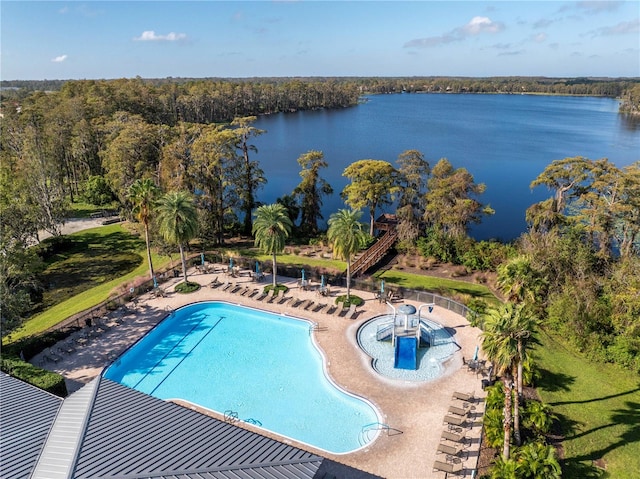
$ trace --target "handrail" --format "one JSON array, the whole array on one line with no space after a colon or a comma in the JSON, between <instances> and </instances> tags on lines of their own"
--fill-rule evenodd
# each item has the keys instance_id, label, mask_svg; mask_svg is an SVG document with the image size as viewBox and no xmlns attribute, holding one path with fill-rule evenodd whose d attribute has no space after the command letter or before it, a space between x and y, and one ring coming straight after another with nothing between
<instances>
[{"instance_id":1,"label":"handrail","mask_svg":"<svg viewBox=\"0 0 640 479\"><path fill-rule=\"evenodd\" d=\"M379 261L388 251L395 242L398 236L398 232L395 229L391 230L387 230L377 242L368 249L358 258L354 262L351 266L351 274L354 276L361 271L365 271Z\"/></svg>"}]
</instances>

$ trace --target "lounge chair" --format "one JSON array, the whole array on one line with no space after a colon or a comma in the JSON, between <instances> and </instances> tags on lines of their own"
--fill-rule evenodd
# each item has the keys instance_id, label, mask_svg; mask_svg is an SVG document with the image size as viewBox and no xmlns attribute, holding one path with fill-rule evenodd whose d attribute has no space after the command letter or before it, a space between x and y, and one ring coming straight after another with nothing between
<instances>
[{"instance_id":1,"label":"lounge chair","mask_svg":"<svg viewBox=\"0 0 640 479\"><path fill-rule=\"evenodd\" d=\"M300 306L303 302L303 301L298 298L294 298L291 304L291 307L296 308Z\"/></svg>"},{"instance_id":2,"label":"lounge chair","mask_svg":"<svg viewBox=\"0 0 640 479\"><path fill-rule=\"evenodd\" d=\"M216 288L219 287L222 283L218 280L218 276L217 276L210 282L209 286L212 288Z\"/></svg>"},{"instance_id":3,"label":"lounge chair","mask_svg":"<svg viewBox=\"0 0 640 479\"><path fill-rule=\"evenodd\" d=\"M434 461L433 468L435 471L439 471L444 472L448 475L449 474L459 475L459 474L463 469L463 465L461 461L452 463L450 463L439 461Z\"/></svg>"},{"instance_id":4,"label":"lounge chair","mask_svg":"<svg viewBox=\"0 0 640 479\"><path fill-rule=\"evenodd\" d=\"M336 306L336 308L333 313L336 316L340 316L344 309L344 303L342 302L338 302Z\"/></svg>"},{"instance_id":5,"label":"lounge chair","mask_svg":"<svg viewBox=\"0 0 640 479\"><path fill-rule=\"evenodd\" d=\"M244 296L249 292L250 288L247 286L246 286L239 291L238 292L239 295Z\"/></svg>"},{"instance_id":6,"label":"lounge chair","mask_svg":"<svg viewBox=\"0 0 640 479\"><path fill-rule=\"evenodd\" d=\"M441 434L441 440L447 440L456 443L463 444L467 444L468 439L466 437L465 433L459 434L456 433L451 431L443 431Z\"/></svg>"},{"instance_id":7,"label":"lounge chair","mask_svg":"<svg viewBox=\"0 0 640 479\"><path fill-rule=\"evenodd\" d=\"M268 296L268 293L264 291L263 292L256 296L255 295L255 299L258 301L261 301L266 297Z\"/></svg>"},{"instance_id":8,"label":"lounge chair","mask_svg":"<svg viewBox=\"0 0 640 479\"><path fill-rule=\"evenodd\" d=\"M453 393L452 398L454 399L458 399L467 402L471 402L475 399L474 394L475 393L469 393L457 392L457 391Z\"/></svg>"},{"instance_id":9,"label":"lounge chair","mask_svg":"<svg viewBox=\"0 0 640 479\"><path fill-rule=\"evenodd\" d=\"M347 312L344 317L347 319L352 319L355 317L356 313L356 305L354 304L352 304Z\"/></svg>"},{"instance_id":10,"label":"lounge chair","mask_svg":"<svg viewBox=\"0 0 640 479\"><path fill-rule=\"evenodd\" d=\"M271 290L268 295L267 300L268 303L273 303L274 301L278 296L279 295L279 291L277 290Z\"/></svg>"},{"instance_id":11,"label":"lounge chair","mask_svg":"<svg viewBox=\"0 0 640 479\"><path fill-rule=\"evenodd\" d=\"M468 409L462 408L455 406L451 405L453 406L449 406L448 411L450 413L461 416L467 416L467 415L469 411Z\"/></svg>"},{"instance_id":12,"label":"lounge chair","mask_svg":"<svg viewBox=\"0 0 640 479\"><path fill-rule=\"evenodd\" d=\"M445 415L443 422L446 424L450 427L455 426L463 427L468 429L470 426L468 425L466 417L460 416Z\"/></svg>"},{"instance_id":13,"label":"lounge chair","mask_svg":"<svg viewBox=\"0 0 640 479\"><path fill-rule=\"evenodd\" d=\"M325 303L321 303L323 304L318 304L314 310L314 312L319 312L317 313L323 312L327 309L329 305Z\"/></svg>"},{"instance_id":14,"label":"lounge chair","mask_svg":"<svg viewBox=\"0 0 640 479\"><path fill-rule=\"evenodd\" d=\"M448 445L443 443L440 443L437 448L437 453L443 453L451 457L460 457L465 456L468 454L461 445L453 446Z\"/></svg>"},{"instance_id":15,"label":"lounge chair","mask_svg":"<svg viewBox=\"0 0 640 479\"><path fill-rule=\"evenodd\" d=\"M247 294L247 297L252 298L255 296L259 293L259 289L257 288L253 288L251 292Z\"/></svg>"},{"instance_id":16,"label":"lounge chair","mask_svg":"<svg viewBox=\"0 0 640 479\"><path fill-rule=\"evenodd\" d=\"M298 306L299 307L306 310L309 306L309 305L313 303L311 300L307 299L303 300Z\"/></svg>"},{"instance_id":17,"label":"lounge chair","mask_svg":"<svg viewBox=\"0 0 640 479\"><path fill-rule=\"evenodd\" d=\"M226 291L233 286L235 284L228 281L222 286L221 290L224 291Z\"/></svg>"}]
</instances>

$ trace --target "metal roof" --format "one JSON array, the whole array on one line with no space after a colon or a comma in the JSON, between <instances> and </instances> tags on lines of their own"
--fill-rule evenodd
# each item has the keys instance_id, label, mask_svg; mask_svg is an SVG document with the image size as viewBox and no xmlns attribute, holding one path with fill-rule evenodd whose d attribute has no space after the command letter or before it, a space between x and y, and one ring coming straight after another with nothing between
<instances>
[{"instance_id":1,"label":"metal roof","mask_svg":"<svg viewBox=\"0 0 640 479\"><path fill-rule=\"evenodd\" d=\"M68 397L64 401L58 412L42 451L32 474L32 479L67 479L71 477L80 446L82 442L85 429L93 403L99 381L99 377Z\"/></svg>"},{"instance_id":2,"label":"metal roof","mask_svg":"<svg viewBox=\"0 0 640 479\"><path fill-rule=\"evenodd\" d=\"M318 477L317 473L325 458L202 414L179 405L157 399L103 378L100 384L77 462L74 477L78 479L98 478L111 479L165 478L169 479L246 478L274 479ZM346 470L362 473L354 469L335 464Z\"/></svg>"},{"instance_id":3,"label":"metal roof","mask_svg":"<svg viewBox=\"0 0 640 479\"><path fill-rule=\"evenodd\" d=\"M0 478L23 479L42 477L70 477L81 479L308 479L369 479L379 477L227 423L173 403L162 401L101 377L63 400L0 372Z\"/></svg>"},{"instance_id":4,"label":"metal roof","mask_svg":"<svg viewBox=\"0 0 640 479\"><path fill-rule=\"evenodd\" d=\"M35 465L59 409L62 403L62 399L5 374L0 372L0 477L5 478L20 479L29 477Z\"/></svg>"}]
</instances>

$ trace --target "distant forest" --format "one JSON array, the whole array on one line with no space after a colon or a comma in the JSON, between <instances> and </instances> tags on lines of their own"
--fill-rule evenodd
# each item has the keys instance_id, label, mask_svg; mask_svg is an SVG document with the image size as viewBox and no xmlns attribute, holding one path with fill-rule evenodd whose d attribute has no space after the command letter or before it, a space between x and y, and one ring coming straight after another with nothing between
<instances>
[{"instance_id":1,"label":"distant forest","mask_svg":"<svg viewBox=\"0 0 640 479\"><path fill-rule=\"evenodd\" d=\"M496 77L478 78L456 77L275 77L245 78L182 78L144 79L138 78L128 80L24 80L2 81L0 93L3 107L8 100L20 101L36 91L52 92L64 90L71 93L94 88L100 90L105 85L116 87L124 85L136 85L144 91L146 97L152 94L167 101L154 105L166 111L155 113L160 116L155 121L169 124L179 121L210 122L227 121L239 116L268 114L284 111L324 108L333 108L354 106L362 94L407 93L447 93L532 94L601 96L622 99L621 112L640 113L640 78L558 78L536 77ZM189 104L180 104L178 98L190 96Z\"/></svg>"}]
</instances>

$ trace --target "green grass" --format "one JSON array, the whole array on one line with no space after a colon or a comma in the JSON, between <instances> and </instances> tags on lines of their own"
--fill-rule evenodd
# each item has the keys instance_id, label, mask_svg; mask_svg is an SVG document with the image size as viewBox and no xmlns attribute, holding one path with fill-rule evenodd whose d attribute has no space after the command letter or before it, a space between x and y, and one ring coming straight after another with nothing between
<instances>
[{"instance_id":1,"label":"green grass","mask_svg":"<svg viewBox=\"0 0 640 479\"><path fill-rule=\"evenodd\" d=\"M280 255L277 255L277 264L286 264L296 266L307 266L330 269L338 271L342 271L346 270L346 262L338 260L327 259L287 254ZM247 249L243 249L236 252L241 257L253 258L260 261L272 261L272 255L260 254L257 250Z\"/></svg>"},{"instance_id":2,"label":"green grass","mask_svg":"<svg viewBox=\"0 0 640 479\"><path fill-rule=\"evenodd\" d=\"M554 413L558 414L565 439L563 443L565 458L563 462L563 477L574 478L609 477L619 479L636 479L640 470L640 377L635 373L622 370L614 365L593 363L573 353L548 335L541 335L541 346L536 348L535 355L543 375L538 390L543 401L553 407ZM606 474L594 466L594 461L605 461Z\"/></svg>"},{"instance_id":3,"label":"green grass","mask_svg":"<svg viewBox=\"0 0 640 479\"><path fill-rule=\"evenodd\" d=\"M140 276L148 275L148 267L144 242L124 229L122 225L117 224L82 231L69 236L74 239L73 248L56 257L58 261L50 262L49 267L55 271L55 277L64 278L65 274L76 279L66 279L64 284L56 291L56 287L50 292L50 296L61 295L60 300L50 307L26 321L22 326L3 339L3 343L9 343L25 337L40 333L70 316L92 307L107 299L117 287ZM158 269L168 265L169 257L152 254L154 267Z\"/></svg>"},{"instance_id":4,"label":"green grass","mask_svg":"<svg viewBox=\"0 0 640 479\"><path fill-rule=\"evenodd\" d=\"M100 212L106 210L113 209L115 205L98 206L78 201L71 204L69 208L69 217L76 218L90 218L91 213Z\"/></svg>"},{"instance_id":5,"label":"green grass","mask_svg":"<svg viewBox=\"0 0 640 479\"><path fill-rule=\"evenodd\" d=\"M418 274L394 270L382 270L373 275L378 279L384 279L387 283L394 284L409 289L415 289L431 291L446 297L454 299L460 296L468 296L486 301L491 306L497 306L500 302L493 294L488 287L480 284L453 280Z\"/></svg>"}]
</instances>

